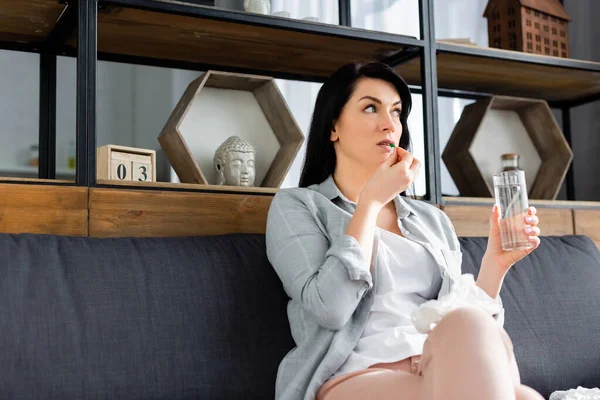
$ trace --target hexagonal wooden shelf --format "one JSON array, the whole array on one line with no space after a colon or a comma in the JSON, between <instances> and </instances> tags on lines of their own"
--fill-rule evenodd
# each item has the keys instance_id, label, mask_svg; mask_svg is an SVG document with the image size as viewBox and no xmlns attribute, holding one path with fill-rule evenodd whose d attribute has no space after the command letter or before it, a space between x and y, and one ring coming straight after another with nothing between
<instances>
[{"instance_id":1,"label":"hexagonal wooden shelf","mask_svg":"<svg viewBox=\"0 0 600 400\"><path fill-rule=\"evenodd\" d=\"M214 71L208 71L190 83L171 115L160 134L158 140L177 175L182 183L209 184L195 159L182 134L180 128L183 121L194 101L200 94L203 88L210 88L246 91L252 93L270 126L280 146L260 186L268 188L276 188L280 187L304 140L304 136L288 107L286 102L272 77ZM243 190L252 191L251 187Z\"/></svg>"},{"instance_id":2,"label":"hexagonal wooden shelf","mask_svg":"<svg viewBox=\"0 0 600 400\"><path fill-rule=\"evenodd\" d=\"M484 175L482 161L488 160L500 170L500 155L505 152L516 152L528 161L538 159L535 177L528 185L529 199L539 199L554 200L557 196L573 156L571 150L546 101L540 100L498 96L480 100L465 107L442 154L442 158L459 191L461 196L474 197L494 197L494 192L490 177L483 176L491 174L488 170ZM492 139L477 146L478 154L474 154L474 142L477 135L482 134L484 118L495 110L516 112L515 118L522 123L521 134L528 137L519 137L519 129L509 129L500 121L496 127L502 130L501 135L493 134ZM502 141L512 143L512 148L500 145ZM510 118L511 114L503 116ZM485 168L490 169L489 164Z\"/></svg>"}]
</instances>

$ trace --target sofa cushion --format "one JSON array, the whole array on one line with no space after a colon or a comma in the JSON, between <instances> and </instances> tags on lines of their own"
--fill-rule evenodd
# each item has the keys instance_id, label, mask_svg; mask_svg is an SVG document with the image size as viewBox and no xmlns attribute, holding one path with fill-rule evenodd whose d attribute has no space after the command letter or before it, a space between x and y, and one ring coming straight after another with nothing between
<instances>
[{"instance_id":1,"label":"sofa cushion","mask_svg":"<svg viewBox=\"0 0 600 400\"><path fill-rule=\"evenodd\" d=\"M505 328L511 337L515 348L515 354L523 383L537 389L546 399L554 390L563 390L579 387L600 387L600 255L594 243L586 236L563 236L559 237L542 237L540 247L513 267L506 276L501 295L506 312ZM487 238L460 238L463 255L463 272L476 275L487 244Z\"/></svg>"},{"instance_id":2,"label":"sofa cushion","mask_svg":"<svg viewBox=\"0 0 600 400\"><path fill-rule=\"evenodd\" d=\"M293 346L286 315L287 299L277 276L266 259L264 235L229 235L212 237L99 239L40 235L0 235L0 398L23 399L45 398L68 399L174 399L193 398L214 399L273 398L278 363Z\"/></svg>"},{"instance_id":3,"label":"sofa cushion","mask_svg":"<svg viewBox=\"0 0 600 400\"><path fill-rule=\"evenodd\" d=\"M266 259L263 235L232 235L190 238L129 238L107 239L66 237L43 235L0 235L0 371L0 398L25 399L43 398L70 399L111 399L188 398L219 399L273 398L275 377L279 362L293 346L286 314L287 299L277 276ZM541 247L515 266L508 274L501 294L506 310L506 328L513 341L523 383L533 386L546 397L553 391L581 386L600 387L600 256L591 239L581 236L543 237ZM460 238L463 254L463 272L476 274L487 243L486 238Z\"/></svg>"}]
</instances>

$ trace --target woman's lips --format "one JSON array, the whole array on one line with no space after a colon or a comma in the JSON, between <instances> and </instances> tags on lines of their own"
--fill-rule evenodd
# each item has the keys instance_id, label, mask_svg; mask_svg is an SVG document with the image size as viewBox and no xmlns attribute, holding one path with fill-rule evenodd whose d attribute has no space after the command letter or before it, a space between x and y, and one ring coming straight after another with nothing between
<instances>
[{"instance_id":1,"label":"woman's lips","mask_svg":"<svg viewBox=\"0 0 600 400\"><path fill-rule=\"evenodd\" d=\"M388 144L378 144L377 146L383 149L388 152L390 152L393 148Z\"/></svg>"}]
</instances>

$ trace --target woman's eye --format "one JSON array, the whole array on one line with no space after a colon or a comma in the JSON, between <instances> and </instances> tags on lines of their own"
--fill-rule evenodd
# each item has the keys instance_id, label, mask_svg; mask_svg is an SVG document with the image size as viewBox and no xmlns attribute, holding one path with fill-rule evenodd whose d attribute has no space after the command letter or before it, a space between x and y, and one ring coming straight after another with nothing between
<instances>
[{"instance_id":1,"label":"woman's eye","mask_svg":"<svg viewBox=\"0 0 600 400\"><path fill-rule=\"evenodd\" d=\"M398 118L402 117L401 116L401 110L397 109L393 111L394 115Z\"/></svg>"},{"instance_id":2,"label":"woman's eye","mask_svg":"<svg viewBox=\"0 0 600 400\"><path fill-rule=\"evenodd\" d=\"M370 113L375 112L376 110L376 109L374 105L370 105L366 107L365 110L366 111Z\"/></svg>"}]
</instances>

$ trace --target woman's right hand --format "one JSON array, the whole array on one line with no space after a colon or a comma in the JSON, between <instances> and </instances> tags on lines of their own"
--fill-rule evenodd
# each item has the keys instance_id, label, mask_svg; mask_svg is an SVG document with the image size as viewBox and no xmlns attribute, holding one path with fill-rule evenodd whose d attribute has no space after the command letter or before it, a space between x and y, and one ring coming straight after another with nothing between
<instances>
[{"instance_id":1,"label":"woman's right hand","mask_svg":"<svg viewBox=\"0 0 600 400\"><path fill-rule=\"evenodd\" d=\"M367 182L359 198L359 202L368 202L377 207L382 208L396 196L410 187L417 177L422 164L407 151L397 146L390 154L388 158L376 171Z\"/></svg>"}]
</instances>

